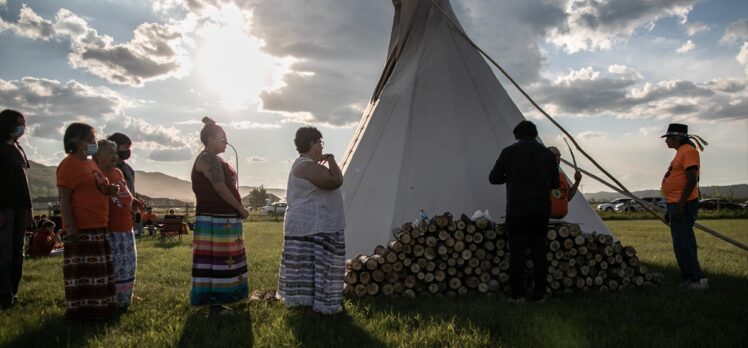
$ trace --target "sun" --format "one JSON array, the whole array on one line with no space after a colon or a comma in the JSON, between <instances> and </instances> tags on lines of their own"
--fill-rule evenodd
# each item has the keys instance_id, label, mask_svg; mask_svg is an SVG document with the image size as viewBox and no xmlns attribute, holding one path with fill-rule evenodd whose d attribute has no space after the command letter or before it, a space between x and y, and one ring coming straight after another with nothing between
<instances>
[{"instance_id":1,"label":"sun","mask_svg":"<svg viewBox=\"0 0 748 348\"><path fill-rule=\"evenodd\" d=\"M219 20L217 24L206 29L196 61L196 68L201 80L218 99L223 106L229 109L237 109L259 101L259 96L262 91L268 91L277 89L283 86L283 76L290 71L290 66L293 62L293 58L285 57L276 57L262 51L265 42L249 34L242 28L246 25L247 17L243 17L238 9L233 6L228 6L213 18Z\"/></svg>"}]
</instances>

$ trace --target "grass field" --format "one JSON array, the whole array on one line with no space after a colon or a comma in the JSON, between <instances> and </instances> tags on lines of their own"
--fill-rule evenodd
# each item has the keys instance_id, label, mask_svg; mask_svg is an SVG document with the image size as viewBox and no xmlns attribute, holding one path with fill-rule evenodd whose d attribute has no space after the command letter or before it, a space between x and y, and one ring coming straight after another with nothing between
<instances>
[{"instance_id":1,"label":"grass field","mask_svg":"<svg viewBox=\"0 0 748 348\"><path fill-rule=\"evenodd\" d=\"M20 293L22 304L0 314L0 346L23 347L97 347L286 346L336 347L427 346L475 347L486 346L596 347L613 346L654 347L692 346L697 347L746 347L748 341L748 253L698 231L700 261L710 280L710 290L702 292L678 289L679 274L672 252L669 233L663 225L651 220L606 221L623 244L635 246L643 263L666 276L666 285L610 294L592 293L553 298L542 304L514 304L506 302L502 296L471 295L460 298L420 297L414 300L381 297L363 300L346 300L344 313L325 317L303 309L287 309L279 303L245 302L234 305L235 314L227 318L205 319L202 312L189 306L191 256L190 237L178 245L162 245L156 238L146 237L138 242L139 259L136 292L139 298L125 314L105 322L70 323L63 320L64 306L61 258L30 259L26 261ZM245 223L251 290L275 288L282 236L280 222L262 221ZM709 220L701 223L743 242L748 242L748 220Z\"/></svg>"}]
</instances>

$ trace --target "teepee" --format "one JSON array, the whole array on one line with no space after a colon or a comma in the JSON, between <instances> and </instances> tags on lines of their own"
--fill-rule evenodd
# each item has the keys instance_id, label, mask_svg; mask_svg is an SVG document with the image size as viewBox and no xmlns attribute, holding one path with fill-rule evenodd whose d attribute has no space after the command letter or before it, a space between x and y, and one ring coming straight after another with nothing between
<instances>
[{"instance_id":1,"label":"teepee","mask_svg":"<svg viewBox=\"0 0 748 348\"><path fill-rule=\"evenodd\" d=\"M343 191L345 202L347 258L362 253L371 253L374 247L390 239L392 228L417 218L421 209L430 216L447 212L471 215L475 211L488 209L492 217L500 221L505 213L505 186L489 185L488 175L502 149L515 142L512 130L524 117L481 56L429 0L394 0L395 15L386 63L369 105L363 115L344 156L342 164L344 175ZM578 193L570 204L570 213L564 220L580 224L584 232L611 234L582 196ZM438 0L438 4L455 23L459 24L448 0Z\"/></svg>"}]
</instances>

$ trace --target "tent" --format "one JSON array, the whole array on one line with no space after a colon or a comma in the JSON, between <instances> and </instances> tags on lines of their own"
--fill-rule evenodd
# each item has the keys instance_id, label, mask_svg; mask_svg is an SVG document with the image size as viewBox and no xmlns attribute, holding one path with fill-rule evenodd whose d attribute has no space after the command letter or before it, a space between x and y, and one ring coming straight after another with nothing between
<instances>
[{"instance_id":1,"label":"tent","mask_svg":"<svg viewBox=\"0 0 748 348\"><path fill-rule=\"evenodd\" d=\"M349 258L361 253L370 254L375 246L386 243L391 237L392 229L417 218L421 209L431 216L448 211L455 215L488 209L493 218L500 221L505 213L505 186L489 185L488 175L502 149L515 142L512 130L524 117L481 56L430 1L416 0L394 0L395 15L386 63L371 100L360 121L342 161L344 177L343 189L347 236L346 254ZM564 220L581 224L583 232L611 234L580 193L570 203L570 213ZM438 4L455 23L459 24L448 0L439 0Z\"/></svg>"}]
</instances>

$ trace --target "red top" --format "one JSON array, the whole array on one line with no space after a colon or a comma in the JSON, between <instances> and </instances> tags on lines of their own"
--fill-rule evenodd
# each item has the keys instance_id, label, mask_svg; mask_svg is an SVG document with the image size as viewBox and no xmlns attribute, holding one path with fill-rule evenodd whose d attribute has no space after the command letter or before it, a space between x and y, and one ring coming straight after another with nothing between
<instances>
[{"instance_id":1,"label":"red top","mask_svg":"<svg viewBox=\"0 0 748 348\"><path fill-rule=\"evenodd\" d=\"M57 169L57 186L72 189L71 206L76 228L81 229L89 229L106 228L108 224L109 207L106 192L108 180L103 174L96 163L91 159L80 159L69 154L60 164ZM67 225L63 218L63 226Z\"/></svg>"},{"instance_id":2,"label":"red top","mask_svg":"<svg viewBox=\"0 0 748 348\"><path fill-rule=\"evenodd\" d=\"M218 195L209 179L202 173L197 170L193 164L191 176L192 186L193 191L196 197L196 214L238 214L237 210L222 198ZM237 186L237 176L235 171L231 168L229 164L219 157L217 157L222 165L224 176L224 182L227 188L236 199L241 202L241 198Z\"/></svg>"},{"instance_id":3,"label":"red top","mask_svg":"<svg viewBox=\"0 0 748 348\"><path fill-rule=\"evenodd\" d=\"M33 240L31 244L30 252L31 256L49 256L55 245L55 238L54 240L55 233L47 230L45 227L40 227L33 235Z\"/></svg>"},{"instance_id":4,"label":"red top","mask_svg":"<svg viewBox=\"0 0 748 348\"><path fill-rule=\"evenodd\" d=\"M131 231L133 227L132 212L132 204L133 198L127 186L123 173L117 168L114 167L104 173L110 183L119 185L119 190L117 196L109 196L109 222L108 227L113 232L127 232Z\"/></svg>"},{"instance_id":5,"label":"red top","mask_svg":"<svg viewBox=\"0 0 748 348\"><path fill-rule=\"evenodd\" d=\"M570 188L568 178L562 173L560 173L560 188L551 190L551 212L550 217L554 219L560 219L564 217L568 214L568 194Z\"/></svg>"}]
</instances>

